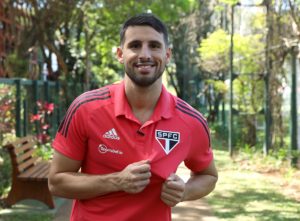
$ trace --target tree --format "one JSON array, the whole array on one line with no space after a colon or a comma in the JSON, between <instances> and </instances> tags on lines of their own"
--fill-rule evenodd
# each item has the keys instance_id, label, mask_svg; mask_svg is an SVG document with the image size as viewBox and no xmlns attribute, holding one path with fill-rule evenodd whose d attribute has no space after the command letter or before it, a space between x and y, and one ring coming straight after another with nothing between
<instances>
[{"instance_id":1,"label":"tree","mask_svg":"<svg viewBox=\"0 0 300 221\"><path fill-rule=\"evenodd\" d=\"M170 81L174 87L178 96L186 100L194 106L199 107L199 98L195 95L199 94L199 86L200 82L204 77L202 72L198 65L199 63L197 49L199 43L213 28L211 21L211 17L213 13L213 7L216 1L202 1L200 0L191 5L188 11L185 11L185 15L180 17L177 21L170 25L171 29L172 43L174 45L173 50L174 67L171 66L168 70L170 78Z\"/></svg>"},{"instance_id":2,"label":"tree","mask_svg":"<svg viewBox=\"0 0 300 221\"><path fill-rule=\"evenodd\" d=\"M283 100L283 85L286 81L285 70L284 72L283 66L285 59L289 52L289 50L284 43L283 39L284 39L291 34L291 27L288 17L287 19L288 14L285 6L286 6L284 1L280 1L275 4L273 1L267 0L264 3L266 7L267 13L267 33L266 62L266 77L268 81L269 86L268 90L269 98L270 120L269 118L270 128L270 147L274 149L281 149L284 145L284 139L285 131L289 128L285 128L283 124L282 108Z\"/></svg>"}]
</instances>

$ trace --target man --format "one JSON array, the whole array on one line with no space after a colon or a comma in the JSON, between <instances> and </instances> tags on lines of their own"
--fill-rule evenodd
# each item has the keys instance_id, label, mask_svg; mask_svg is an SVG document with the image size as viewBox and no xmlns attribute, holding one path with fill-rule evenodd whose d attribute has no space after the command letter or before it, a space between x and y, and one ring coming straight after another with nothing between
<instances>
[{"instance_id":1,"label":"man","mask_svg":"<svg viewBox=\"0 0 300 221\"><path fill-rule=\"evenodd\" d=\"M217 178L217 172L214 163L207 123L199 113L183 101L167 92L162 83L162 74L171 57L171 51L168 45L168 37L165 25L157 18L150 14L141 14L126 20L120 33L121 43L117 51L117 56L120 63L124 65L125 73L124 80L120 83L108 86L82 94L71 105L60 127L53 144L55 150L49 176L49 188L54 195L74 199L71 220L76 221L88 220L93 221L171 221L171 208L182 201L198 199L208 194L214 189ZM176 174L176 170L182 160L191 171L191 177L186 183Z\"/></svg>"}]
</instances>

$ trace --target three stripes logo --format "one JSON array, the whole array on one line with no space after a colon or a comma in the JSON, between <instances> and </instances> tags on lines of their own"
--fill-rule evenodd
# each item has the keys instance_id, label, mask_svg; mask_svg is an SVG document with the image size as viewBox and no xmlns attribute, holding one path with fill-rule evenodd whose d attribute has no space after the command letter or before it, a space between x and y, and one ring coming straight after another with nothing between
<instances>
[{"instance_id":1,"label":"three stripes logo","mask_svg":"<svg viewBox=\"0 0 300 221\"><path fill-rule=\"evenodd\" d=\"M168 131L156 130L155 135L156 140L158 141L161 147L162 147L166 154L169 154L175 147L180 141L180 133L178 132L172 132Z\"/></svg>"},{"instance_id":2,"label":"three stripes logo","mask_svg":"<svg viewBox=\"0 0 300 221\"><path fill-rule=\"evenodd\" d=\"M117 133L115 129L113 128L102 135L104 136L102 137L109 139L120 140L120 138Z\"/></svg>"}]
</instances>

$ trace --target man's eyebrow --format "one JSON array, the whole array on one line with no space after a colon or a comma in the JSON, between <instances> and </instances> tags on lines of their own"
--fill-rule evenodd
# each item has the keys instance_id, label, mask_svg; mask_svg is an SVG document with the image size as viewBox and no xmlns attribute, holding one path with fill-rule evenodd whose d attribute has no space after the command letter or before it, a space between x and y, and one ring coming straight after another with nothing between
<instances>
[{"instance_id":1,"label":"man's eyebrow","mask_svg":"<svg viewBox=\"0 0 300 221\"><path fill-rule=\"evenodd\" d=\"M149 44L154 44L161 45L163 44L159 41L153 40L149 42L151 43Z\"/></svg>"},{"instance_id":2,"label":"man's eyebrow","mask_svg":"<svg viewBox=\"0 0 300 221\"><path fill-rule=\"evenodd\" d=\"M133 40L129 42L128 41L128 45L139 43L141 43L141 41L139 40Z\"/></svg>"},{"instance_id":3,"label":"man's eyebrow","mask_svg":"<svg viewBox=\"0 0 300 221\"><path fill-rule=\"evenodd\" d=\"M155 40L150 40L149 43L152 44L162 45L162 42ZM140 40L133 40L129 42L128 41L128 45L139 43L143 42Z\"/></svg>"}]
</instances>

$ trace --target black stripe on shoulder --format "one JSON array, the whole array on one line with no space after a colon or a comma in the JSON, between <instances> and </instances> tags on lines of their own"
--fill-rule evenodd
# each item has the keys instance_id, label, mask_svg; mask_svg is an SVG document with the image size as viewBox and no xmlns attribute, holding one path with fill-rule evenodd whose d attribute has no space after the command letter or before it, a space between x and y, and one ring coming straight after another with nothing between
<instances>
[{"instance_id":1,"label":"black stripe on shoulder","mask_svg":"<svg viewBox=\"0 0 300 221\"><path fill-rule=\"evenodd\" d=\"M102 97L97 97L86 100L83 101L76 105L76 108L73 110L69 120L66 123L66 127L64 131L62 133L63 136L66 137L67 137L69 127L72 120L73 115L74 115L79 107L84 104L90 102L97 100L106 100L112 97L109 95L106 96Z\"/></svg>"},{"instance_id":2,"label":"black stripe on shoulder","mask_svg":"<svg viewBox=\"0 0 300 221\"><path fill-rule=\"evenodd\" d=\"M209 130L206 122L203 118L200 117L200 115L193 113L195 112L190 111L190 109L186 110L188 109L182 107L181 105L177 104L176 107L178 110L196 119L201 123L204 128L209 139L209 147L211 144L211 142Z\"/></svg>"},{"instance_id":3,"label":"black stripe on shoulder","mask_svg":"<svg viewBox=\"0 0 300 221\"><path fill-rule=\"evenodd\" d=\"M77 105L81 103L83 101L91 99L93 97L98 97L106 95L110 95L110 93L108 90L108 88L102 88L104 89L99 89L91 91L86 92L81 95L75 99L69 108L67 113L66 114L64 118L64 122L66 122L59 128L64 131L65 131L66 127L65 128L65 123L70 121L70 117L72 114Z\"/></svg>"},{"instance_id":4,"label":"black stripe on shoulder","mask_svg":"<svg viewBox=\"0 0 300 221\"><path fill-rule=\"evenodd\" d=\"M183 101L181 100L176 100L178 101L177 104L179 106L188 111L190 111L194 114L198 116L198 117L202 119L208 129L208 127L207 121L202 115L202 114L197 111L192 107L190 105Z\"/></svg>"},{"instance_id":5,"label":"black stripe on shoulder","mask_svg":"<svg viewBox=\"0 0 300 221\"><path fill-rule=\"evenodd\" d=\"M58 131L59 133L62 129L66 118L66 115L65 115L62 121L61 123L60 121L60 127L59 125Z\"/></svg>"}]
</instances>

